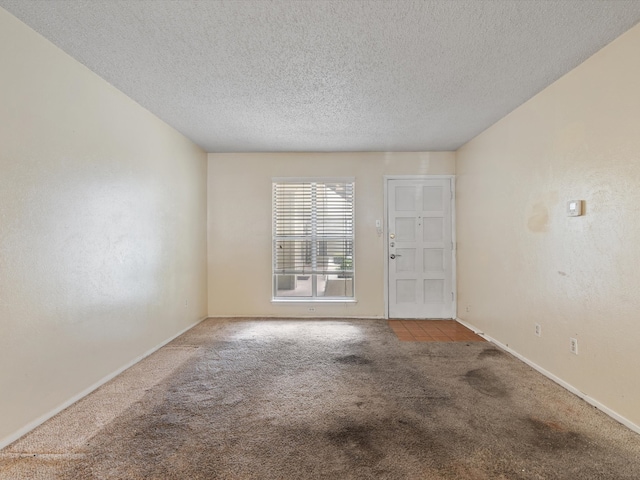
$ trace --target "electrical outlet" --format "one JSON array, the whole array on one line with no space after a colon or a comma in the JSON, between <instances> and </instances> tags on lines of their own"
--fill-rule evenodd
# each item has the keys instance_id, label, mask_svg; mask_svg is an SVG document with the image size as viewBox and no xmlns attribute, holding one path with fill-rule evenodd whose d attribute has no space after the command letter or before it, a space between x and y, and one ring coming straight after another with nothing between
<instances>
[{"instance_id":1,"label":"electrical outlet","mask_svg":"<svg viewBox=\"0 0 640 480\"><path fill-rule=\"evenodd\" d=\"M471 308L470 306L466 306L466 312L469 313Z\"/></svg>"},{"instance_id":2,"label":"electrical outlet","mask_svg":"<svg viewBox=\"0 0 640 480\"><path fill-rule=\"evenodd\" d=\"M539 337L541 336L541 325L537 323L535 323L535 335Z\"/></svg>"},{"instance_id":3,"label":"electrical outlet","mask_svg":"<svg viewBox=\"0 0 640 480\"><path fill-rule=\"evenodd\" d=\"M570 338L570 352L576 355L578 354L578 340L575 338Z\"/></svg>"},{"instance_id":4,"label":"electrical outlet","mask_svg":"<svg viewBox=\"0 0 640 480\"><path fill-rule=\"evenodd\" d=\"M309 307L308 310L310 312L315 312L315 307Z\"/></svg>"}]
</instances>

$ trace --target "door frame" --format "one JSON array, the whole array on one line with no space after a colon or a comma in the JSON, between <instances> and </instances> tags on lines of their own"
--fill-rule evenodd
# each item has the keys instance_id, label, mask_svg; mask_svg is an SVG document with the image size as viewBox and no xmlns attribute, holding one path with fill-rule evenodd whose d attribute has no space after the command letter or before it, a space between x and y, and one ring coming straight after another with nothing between
<instances>
[{"instance_id":1,"label":"door frame","mask_svg":"<svg viewBox=\"0 0 640 480\"><path fill-rule=\"evenodd\" d=\"M457 318L457 266L456 262L457 252L456 227L456 213L455 202L456 198L455 181L456 175L386 175L383 177L384 187L384 215L383 219L384 255L384 318L389 320L389 247L388 234L389 230L388 219L388 185L390 180L426 180L449 179L451 184L452 197L451 202L451 213L452 243L453 243L451 264L452 268L452 289L453 293L452 308L452 319Z\"/></svg>"}]
</instances>

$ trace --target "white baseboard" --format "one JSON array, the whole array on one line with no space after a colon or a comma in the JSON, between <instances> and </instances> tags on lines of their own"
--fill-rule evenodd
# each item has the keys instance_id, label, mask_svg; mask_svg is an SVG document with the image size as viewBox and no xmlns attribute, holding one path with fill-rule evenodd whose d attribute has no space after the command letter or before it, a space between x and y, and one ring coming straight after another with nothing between
<instances>
[{"instance_id":1,"label":"white baseboard","mask_svg":"<svg viewBox=\"0 0 640 480\"><path fill-rule=\"evenodd\" d=\"M335 320L346 319L355 320L359 319L368 320L382 320L386 318L383 316L347 316L343 315L335 316L317 316L285 315L262 315L258 316L246 315L210 315L206 318L221 319L245 319L249 320L270 319L295 320L295 319L312 320Z\"/></svg>"},{"instance_id":2,"label":"white baseboard","mask_svg":"<svg viewBox=\"0 0 640 480\"><path fill-rule=\"evenodd\" d=\"M171 337L150 349L118 369L99 380L95 383L56 407L50 411L42 415L12 434L0 439L0 449L4 448L17 440L46 421L89 394L104 384L153 353L209 317L207 315L182 330Z\"/></svg>"},{"instance_id":3,"label":"white baseboard","mask_svg":"<svg viewBox=\"0 0 640 480\"><path fill-rule=\"evenodd\" d=\"M598 409L633 431L640 434L640 427L629 420L588 395L530 360L497 340L486 334L472 325L457 317L456 321L475 332L477 334L506 351L523 362L536 370L545 376Z\"/></svg>"}]
</instances>

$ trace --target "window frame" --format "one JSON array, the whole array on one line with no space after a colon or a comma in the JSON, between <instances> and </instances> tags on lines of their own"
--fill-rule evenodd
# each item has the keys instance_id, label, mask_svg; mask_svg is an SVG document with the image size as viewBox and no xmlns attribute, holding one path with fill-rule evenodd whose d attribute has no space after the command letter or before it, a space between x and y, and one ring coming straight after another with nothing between
<instances>
[{"instance_id":1,"label":"window frame","mask_svg":"<svg viewBox=\"0 0 640 480\"><path fill-rule=\"evenodd\" d=\"M271 199L272 243L271 249L272 253L272 303L356 303L356 266L355 253L356 231L356 202L355 177L272 177ZM277 184L303 184L301 183L320 184L350 184L352 193L351 204L351 259L352 263L350 272L352 281L351 296L327 297L317 295L316 273L311 273L312 279L312 289L311 296L277 296L277 277L283 273L276 273L276 243L280 237L276 236L276 223L275 190ZM317 232L308 236L312 245L321 241L318 237ZM312 203L316 205L317 197ZM318 251L322 247L318 246Z\"/></svg>"}]
</instances>

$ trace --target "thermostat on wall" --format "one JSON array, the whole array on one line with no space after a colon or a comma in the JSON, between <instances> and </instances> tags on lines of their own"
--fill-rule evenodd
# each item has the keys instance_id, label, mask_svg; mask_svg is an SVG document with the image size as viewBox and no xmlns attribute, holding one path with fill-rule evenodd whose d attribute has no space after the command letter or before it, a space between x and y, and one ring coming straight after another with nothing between
<instances>
[{"instance_id":1,"label":"thermostat on wall","mask_svg":"<svg viewBox=\"0 0 640 480\"><path fill-rule=\"evenodd\" d=\"M567 202L567 215L570 216L581 216L582 214L582 200L571 200Z\"/></svg>"}]
</instances>

